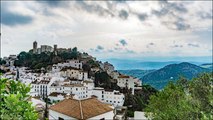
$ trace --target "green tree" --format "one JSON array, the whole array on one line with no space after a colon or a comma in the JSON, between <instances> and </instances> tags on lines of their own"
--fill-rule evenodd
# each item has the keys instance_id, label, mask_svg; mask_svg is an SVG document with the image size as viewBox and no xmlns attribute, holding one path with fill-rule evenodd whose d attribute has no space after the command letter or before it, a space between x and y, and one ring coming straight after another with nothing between
<instances>
[{"instance_id":1,"label":"green tree","mask_svg":"<svg viewBox=\"0 0 213 120\"><path fill-rule=\"evenodd\" d=\"M206 119L212 119L212 107L213 109L212 100L212 74L204 74L202 75L201 75L197 78L192 79L191 81L187 81L186 79L182 78L176 83L169 83L163 90L159 92L155 95L151 96L150 99L149 103L145 110L146 111L146 115L150 118L158 120L168 120L172 119L179 120L186 120L190 119L194 120L201 119L205 120Z\"/></svg>"},{"instance_id":2,"label":"green tree","mask_svg":"<svg viewBox=\"0 0 213 120\"><path fill-rule=\"evenodd\" d=\"M78 51L77 47L75 47L71 50L74 52L77 52Z\"/></svg>"},{"instance_id":3,"label":"green tree","mask_svg":"<svg viewBox=\"0 0 213 120\"><path fill-rule=\"evenodd\" d=\"M124 105L127 106L128 106L127 116L129 117L133 117L134 115L134 111L144 111L144 110L148 104L149 102L150 96L156 94L158 91L156 89L149 85L143 85L141 90L135 90L135 94L133 95L131 94L131 90L125 90L122 92L126 93L125 96L125 100Z\"/></svg>"},{"instance_id":4,"label":"green tree","mask_svg":"<svg viewBox=\"0 0 213 120\"><path fill-rule=\"evenodd\" d=\"M0 65L6 64L6 61L1 58L0 59Z\"/></svg>"},{"instance_id":5,"label":"green tree","mask_svg":"<svg viewBox=\"0 0 213 120\"><path fill-rule=\"evenodd\" d=\"M5 120L11 119L12 120L20 119L23 120L34 120L38 119L38 115L35 110L34 108L28 100L29 97L28 92L30 91L30 87L23 84L21 82L12 80L4 79L1 78L0 81L0 119Z\"/></svg>"},{"instance_id":6,"label":"green tree","mask_svg":"<svg viewBox=\"0 0 213 120\"><path fill-rule=\"evenodd\" d=\"M111 88L111 84L110 77L106 72L96 72L95 75L95 81L94 82L96 87L104 87L106 89L110 89Z\"/></svg>"}]
</instances>

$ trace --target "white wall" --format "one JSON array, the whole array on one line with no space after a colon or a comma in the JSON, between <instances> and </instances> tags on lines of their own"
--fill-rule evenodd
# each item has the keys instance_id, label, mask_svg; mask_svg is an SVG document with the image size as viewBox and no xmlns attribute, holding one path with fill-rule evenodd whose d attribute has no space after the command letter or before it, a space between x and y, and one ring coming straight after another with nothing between
<instances>
[{"instance_id":1,"label":"white wall","mask_svg":"<svg viewBox=\"0 0 213 120\"><path fill-rule=\"evenodd\" d=\"M62 114L52 110L49 110L49 119L52 120L58 120L59 116L60 117L66 120L78 120L76 118L70 117L66 115ZM114 115L113 111L111 111L106 113L87 119L90 120L96 120L104 118L107 120L112 120Z\"/></svg>"},{"instance_id":2,"label":"white wall","mask_svg":"<svg viewBox=\"0 0 213 120\"><path fill-rule=\"evenodd\" d=\"M134 114L134 119L137 120L141 119L146 120L147 120L149 119L145 117L145 112L139 111L135 111Z\"/></svg>"},{"instance_id":3,"label":"white wall","mask_svg":"<svg viewBox=\"0 0 213 120\"><path fill-rule=\"evenodd\" d=\"M63 118L65 120L78 120L76 118L70 117L66 115L56 112L52 110L49 110L49 120L58 120L59 117Z\"/></svg>"},{"instance_id":4,"label":"white wall","mask_svg":"<svg viewBox=\"0 0 213 120\"><path fill-rule=\"evenodd\" d=\"M132 77L128 77L130 78L118 78L117 81L118 79L117 85L120 87L126 87L126 83L127 83L127 87L130 88L132 88L132 93L134 96L134 81Z\"/></svg>"},{"instance_id":5,"label":"white wall","mask_svg":"<svg viewBox=\"0 0 213 120\"><path fill-rule=\"evenodd\" d=\"M115 94L115 92L117 93L118 91L112 91L108 92L110 91L106 91L103 89L97 89L99 90L94 89L93 91L92 89L92 95L93 95L97 96L98 100L105 103L110 104L114 106L123 106L125 97L124 94L120 93L121 94Z\"/></svg>"},{"instance_id":6,"label":"white wall","mask_svg":"<svg viewBox=\"0 0 213 120\"><path fill-rule=\"evenodd\" d=\"M63 97L65 96L59 95L57 96L48 96L48 98L52 101L50 102L56 101L60 101L66 98Z\"/></svg>"},{"instance_id":7,"label":"white wall","mask_svg":"<svg viewBox=\"0 0 213 120\"><path fill-rule=\"evenodd\" d=\"M100 115L87 119L90 120L98 120L104 118L106 119L104 120L113 120L113 116L114 116L113 110L111 111Z\"/></svg>"}]
</instances>

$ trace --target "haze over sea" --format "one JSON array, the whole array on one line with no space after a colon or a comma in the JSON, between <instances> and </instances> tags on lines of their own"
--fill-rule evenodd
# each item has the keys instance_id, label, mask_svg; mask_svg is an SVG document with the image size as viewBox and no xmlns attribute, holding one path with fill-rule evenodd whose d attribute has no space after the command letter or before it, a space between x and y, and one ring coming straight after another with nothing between
<instances>
[{"instance_id":1,"label":"haze over sea","mask_svg":"<svg viewBox=\"0 0 213 120\"><path fill-rule=\"evenodd\" d=\"M196 65L200 65L206 63L212 63L212 57L210 56L204 56L200 57L154 57L136 58L128 58L124 59L120 58L104 59L99 59L102 61L107 61L113 64L114 65L116 70L125 70L140 69L145 70L154 69L158 69L170 64L172 64L184 62L188 62Z\"/></svg>"}]
</instances>

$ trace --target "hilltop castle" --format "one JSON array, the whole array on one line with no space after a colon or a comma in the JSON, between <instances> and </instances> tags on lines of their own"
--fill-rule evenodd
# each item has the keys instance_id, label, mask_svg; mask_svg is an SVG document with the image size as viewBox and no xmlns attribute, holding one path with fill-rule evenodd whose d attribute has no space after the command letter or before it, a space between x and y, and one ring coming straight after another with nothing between
<instances>
[{"instance_id":1,"label":"hilltop castle","mask_svg":"<svg viewBox=\"0 0 213 120\"><path fill-rule=\"evenodd\" d=\"M56 44L52 47L48 45L41 45L41 47L39 48L37 47L38 45L36 41L34 41L33 44L33 49L32 49L34 54L41 54L43 52L54 52L56 54L59 52L67 52L72 50L71 48L65 49L67 48L57 48L57 45Z\"/></svg>"},{"instance_id":2,"label":"hilltop castle","mask_svg":"<svg viewBox=\"0 0 213 120\"><path fill-rule=\"evenodd\" d=\"M34 41L33 44L33 53L35 53L39 54L43 52L52 52L57 49L57 45L54 45L54 50L51 46L45 45L41 45L41 47L39 48L37 47L38 45L36 41Z\"/></svg>"}]
</instances>

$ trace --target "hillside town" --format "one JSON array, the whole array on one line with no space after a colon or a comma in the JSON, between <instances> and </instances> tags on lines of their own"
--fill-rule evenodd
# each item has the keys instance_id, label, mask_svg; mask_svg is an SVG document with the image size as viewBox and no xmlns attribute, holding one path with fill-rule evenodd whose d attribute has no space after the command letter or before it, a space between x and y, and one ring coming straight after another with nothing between
<instances>
[{"instance_id":1,"label":"hillside town","mask_svg":"<svg viewBox=\"0 0 213 120\"><path fill-rule=\"evenodd\" d=\"M75 59L68 59L65 61L56 63L49 65L49 69L42 67L40 68L39 72L35 72L35 70L25 66L17 66L13 63L18 59L18 55L9 55L9 57L4 57L5 64L0 66L2 70L6 72L1 76L4 78L20 81L26 85L30 85L31 89L29 94L31 99L30 100L36 108L40 115L40 118L42 118L45 111L48 111L48 118L52 120L53 119L65 120L66 119L101 119L99 120L112 119L121 120L126 119L127 106L124 105L126 93L121 90L126 89L130 91L129 93L133 95L135 94L135 91L142 89L142 82L137 78L130 76L124 75L115 70L113 65L108 62L103 63L90 55L86 54L80 54L80 56ZM59 53L68 52L72 50L71 48L57 48L57 44L53 47L46 45L42 45L38 49L38 44L35 40L32 50L30 50L33 54L52 53L57 56ZM91 73L97 73L100 72L104 72L108 74L112 83L113 83L120 88L118 89L100 87L95 84L95 79L97 79L95 75L91 75ZM84 69L85 64L90 60L94 61L99 64L90 67L90 72ZM135 111L133 119L143 118L145 114L141 111Z\"/></svg>"}]
</instances>

